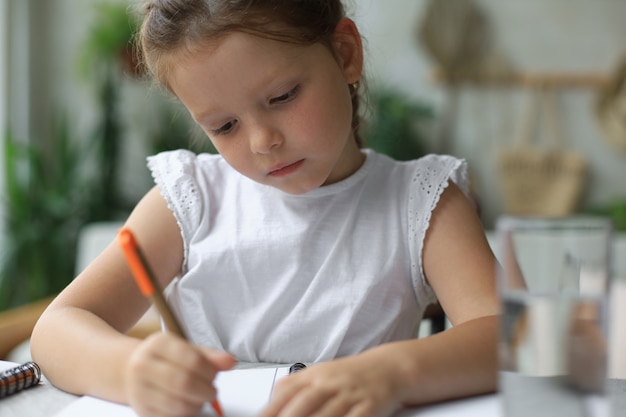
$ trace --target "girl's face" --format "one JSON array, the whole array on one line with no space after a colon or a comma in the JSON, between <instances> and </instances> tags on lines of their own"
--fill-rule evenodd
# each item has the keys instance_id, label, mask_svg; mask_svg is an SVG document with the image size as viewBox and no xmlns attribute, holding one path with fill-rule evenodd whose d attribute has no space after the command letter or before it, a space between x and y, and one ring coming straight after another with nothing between
<instances>
[{"instance_id":1,"label":"girl's face","mask_svg":"<svg viewBox=\"0 0 626 417\"><path fill-rule=\"evenodd\" d=\"M352 21L345 19L338 25L334 38L335 55L326 47L320 44L304 46L271 40L237 32L228 35L199 53L184 55L175 65L170 77L170 87L210 138L217 150L233 168L254 181L275 187L289 193L300 194L321 186L339 181L354 173L362 164L364 157L356 143L351 129L352 109L348 84L358 81L361 73L362 58L360 38Z\"/></svg>"}]
</instances>

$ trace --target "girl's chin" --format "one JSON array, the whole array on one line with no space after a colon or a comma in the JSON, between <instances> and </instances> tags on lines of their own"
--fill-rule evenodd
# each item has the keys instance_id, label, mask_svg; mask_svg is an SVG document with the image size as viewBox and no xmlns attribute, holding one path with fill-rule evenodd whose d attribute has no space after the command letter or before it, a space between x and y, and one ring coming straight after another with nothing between
<instances>
[{"instance_id":1,"label":"girl's chin","mask_svg":"<svg viewBox=\"0 0 626 417\"><path fill-rule=\"evenodd\" d=\"M304 182L302 181L290 181L282 183L278 182L273 182L269 185L282 191L289 194L296 195L300 195L305 194L315 189L322 187L324 184L319 182L309 181Z\"/></svg>"}]
</instances>

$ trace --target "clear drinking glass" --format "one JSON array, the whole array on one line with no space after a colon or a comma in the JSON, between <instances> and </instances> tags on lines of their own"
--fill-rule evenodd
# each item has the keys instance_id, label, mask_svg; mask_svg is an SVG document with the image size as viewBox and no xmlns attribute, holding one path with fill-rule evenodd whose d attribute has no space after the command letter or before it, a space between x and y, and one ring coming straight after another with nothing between
<instances>
[{"instance_id":1,"label":"clear drinking glass","mask_svg":"<svg viewBox=\"0 0 626 417\"><path fill-rule=\"evenodd\" d=\"M612 224L608 219L596 217L532 218L504 216L497 220L495 250L499 260L498 283L502 306L502 323L499 347L500 365L500 387L505 417L559 417L608 417L610 413L607 384L609 292L611 280Z\"/></svg>"}]
</instances>

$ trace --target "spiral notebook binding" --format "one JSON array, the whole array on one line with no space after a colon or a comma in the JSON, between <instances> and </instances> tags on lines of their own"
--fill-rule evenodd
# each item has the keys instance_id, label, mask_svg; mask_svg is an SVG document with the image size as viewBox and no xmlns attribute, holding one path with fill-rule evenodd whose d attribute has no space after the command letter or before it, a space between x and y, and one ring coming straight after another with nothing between
<instances>
[{"instance_id":1,"label":"spiral notebook binding","mask_svg":"<svg viewBox=\"0 0 626 417\"><path fill-rule=\"evenodd\" d=\"M41 371L38 365L32 361L1 372L0 373L0 398L3 398L9 395L11 395L38 384L41 378Z\"/></svg>"}]
</instances>

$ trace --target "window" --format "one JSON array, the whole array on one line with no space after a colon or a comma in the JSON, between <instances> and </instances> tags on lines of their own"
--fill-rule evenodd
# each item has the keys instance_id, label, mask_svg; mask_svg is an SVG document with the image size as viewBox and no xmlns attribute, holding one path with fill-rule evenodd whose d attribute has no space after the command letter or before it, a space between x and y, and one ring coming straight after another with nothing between
<instances>
[{"instance_id":1,"label":"window","mask_svg":"<svg viewBox=\"0 0 626 417\"><path fill-rule=\"evenodd\" d=\"M8 12L8 0L0 0L0 133L5 131L7 115L8 81L8 34L9 28L7 16Z\"/></svg>"},{"instance_id":2,"label":"window","mask_svg":"<svg viewBox=\"0 0 626 417\"><path fill-rule=\"evenodd\" d=\"M4 161L3 143L8 111L8 61L8 34L9 30L8 19L8 2L11 0L0 0L0 196L4 194L4 167L2 161ZM4 229L4 225L0 222L0 241L3 241ZM4 208L0 203L0 219L4 218Z\"/></svg>"}]
</instances>

